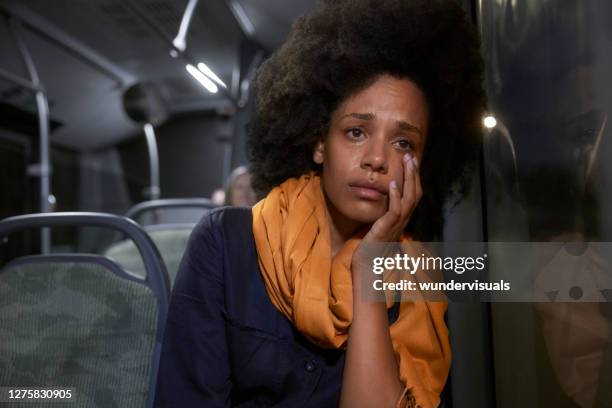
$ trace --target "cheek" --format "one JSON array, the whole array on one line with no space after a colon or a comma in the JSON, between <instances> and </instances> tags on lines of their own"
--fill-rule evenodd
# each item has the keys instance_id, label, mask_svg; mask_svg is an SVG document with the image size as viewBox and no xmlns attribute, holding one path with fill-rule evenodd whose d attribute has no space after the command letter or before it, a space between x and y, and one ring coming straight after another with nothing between
<instances>
[{"instance_id":1,"label":"cheek","mask_svg":"<svg viewBox=\"0 0 612 408\"><path fill-rule=\"evenodd\" d=\"M345 175L354 174L355 172L360 173L362 170L362 165L364 153L359 149L354 149L345 151L343 155L333 160L333 167L334 171Z\"/></svg>"},{"instance_id":2,"label":"cheek","mask_svg":"<svg viewBox=\"0 0 612 408\"><path fill-rule=\"evenodd\" d=\"M403 186L404 180L404 169L401 157L399 159L392 162L389 167L389 181L394 180L397 182L398 186Z\"/></svg>"}]
</instances>

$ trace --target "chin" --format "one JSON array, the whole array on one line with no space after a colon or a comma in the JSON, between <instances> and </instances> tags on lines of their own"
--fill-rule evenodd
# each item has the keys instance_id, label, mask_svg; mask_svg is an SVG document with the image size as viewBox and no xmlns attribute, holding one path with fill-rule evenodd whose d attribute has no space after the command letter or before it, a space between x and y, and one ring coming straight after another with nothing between
<instances>
[{"instance_id":1,"label":"chin","mask_svg":"<svg viewBox=\"0 0 612 408\"><path fill-rule=\"evenodd\" d=\"M386 213L387 207L386 202L369 202L364 200L356 203L345 209L344 215L350 219L363 224L372 224Z\"/></svg>"}]
</instances>

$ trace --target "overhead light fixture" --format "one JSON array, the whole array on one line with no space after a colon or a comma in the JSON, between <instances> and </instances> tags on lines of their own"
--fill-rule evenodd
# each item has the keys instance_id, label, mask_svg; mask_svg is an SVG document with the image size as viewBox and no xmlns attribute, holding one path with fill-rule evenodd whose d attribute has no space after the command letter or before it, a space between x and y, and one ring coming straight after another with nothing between
<instances>
[{"instance_id":1,"label":"overhead light fixture","mask_svg":"<svg viewBox=\"0 0 612 408\"><path fill-rule=\"evenodd\" d=\"M222 87L227 89L227 85L205 64L203 62L199 62L197 66L199 70L216 83Z\"/></svg>"},{"instance_id":2,"label":"overhead light fixture","mask_svg":"<svg viewBox=\"0 0 612 408\"><path fill-rule=\"evenodd\" d=\"M497 121L494 116L490 115L488 115L484 117L483 122L484 126L489 129L496 127L497 123Z\"/></svg>"},{"instance_id":3,"label":"overhead light fixture","mask_svg":"<svg viewBox=\"0 0 612 408\"><path fill-rule=\"evenodd\" d=\"M187 72L191 75L203 86L211 93L218 93L218 88L212 80L210 79L199 70L191 64L187 64L186 67Z\"/></svg>"}]
</instances>

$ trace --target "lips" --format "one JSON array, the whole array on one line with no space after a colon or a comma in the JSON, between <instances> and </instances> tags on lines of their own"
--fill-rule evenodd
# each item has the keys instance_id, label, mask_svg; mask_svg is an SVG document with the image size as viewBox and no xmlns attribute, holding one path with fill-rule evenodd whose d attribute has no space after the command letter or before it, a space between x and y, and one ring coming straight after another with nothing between
<instances>
[{"instance_id":1,"label":"lips","mask_svg":"<svg viewBox=\"0 0 612 408\"><path fill-rule=\"evenodd\" d=\"M386 186L378 182L370 182L358 181L356 182L349 183L349 188L354 194L363 199L375 201L383 199L388 193Z\"/></svg>"}]
</instances>

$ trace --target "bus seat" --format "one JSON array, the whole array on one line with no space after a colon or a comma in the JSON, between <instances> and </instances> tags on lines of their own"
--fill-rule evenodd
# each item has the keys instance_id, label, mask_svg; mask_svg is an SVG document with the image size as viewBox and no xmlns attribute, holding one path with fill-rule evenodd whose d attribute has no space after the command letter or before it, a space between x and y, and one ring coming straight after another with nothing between
<instances>
[{"instance_id":1,"label":"bus seat","mask_svg":"<svg viewBox=\"0 0 612 408\"><path fill-rule=\"evenodd\" d=\"M190 234L195 226L206 213L217 206L207 199L195 197L190 198L159 199L142 202L132 207L127 211L126 216L143 226L157 247L169 273L171 287L176 276L182 256L186 248ZM125 268L140 276L144 276L144 268L141 260L132 242L128 240L122 240L114 243L104 251L104 255L114 260Z\"/></svg>"},{"instance_id":2,"label":"bus seat","mask_svg":"<svg viewBox=\"0 0 612 408\"><path fill-rule=\"evenodd\" d=\"M169 291L168 277L154 245L144 231L130 219L104 214L80 213L56 213L13 217L0 222L0 237L19 229L60 225L103 226L118 229L135 240L137 249L144 260L147 279L126 271L110 259L99 255L77 254L30 255L14 259L0 268L0 385L14 387L63 387L72 389L72 401L77 406L107 407L114 406L153 406L163 331L168 307Z\"/></svg>"},{"instance_id":3,"label":"bus seat","mask_svg":"<svg viewBox=\"0 0 612 408\"><path fill-rule=\"evenodd\" d=\"M203 198L177 198L173 199L161 199L146 201L133 206L127 212L125 216L135 221L142 226L189 224L195 224L209 211L217 206L207 199Z\"/></svg>"},{"instance_id":4,"label":"bus seat","mask_svg":"<svg viewBox=\"0 0 612 408\"><path fill-rule=\"evenodd\" d=\"M145 227L145 229L159 250L168 271L171 287L177 274L180 262L195 224L178 224L174 225L165 225ZM104 253L104 255L114 260L123 267L131 272L143 277L145 273L144 266L136 248L131 240L124 240L112 244Z\"/></svg>"}]
</instances>

